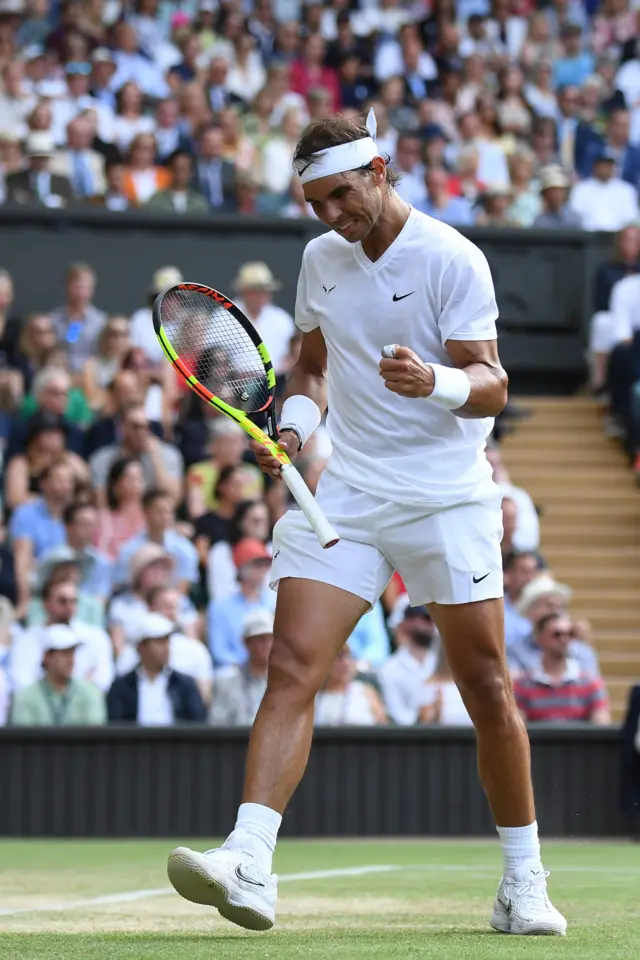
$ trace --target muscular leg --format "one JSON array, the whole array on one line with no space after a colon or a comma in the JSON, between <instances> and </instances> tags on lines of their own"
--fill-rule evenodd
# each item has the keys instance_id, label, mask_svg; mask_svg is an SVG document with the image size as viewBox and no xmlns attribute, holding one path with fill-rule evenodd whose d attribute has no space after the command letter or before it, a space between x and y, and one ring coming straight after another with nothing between
<instances>
[{"instance_id":1,"label":"muscular leg","mask_svg":"<svg viewBox=\"0 0 640 960\"><path fill-rule=\"evenodd\" d=\"M451 669L477 733L478 762L480 777L496 822L502 827L517 827L534 823L535 813L531 780L529 738L513 697L504 650L504 627L503 604L501 599L492 599L479 602L455 605L430 604L429 608L441 634Z\"/></svg>"},{"instance_id":2,"label":"muscular leg","mask_svg":"<svg viewBox=\"0 0 640 960\"><path fill-rule=\"evenodd\" d=\"M274 642L270 658L267 689L252 729L248 755L243 802L260 804L282 813L304 773L311 745L315 696L325 680L332 662L369 605L362 599L348 592L327 584L306 579L288 578L279 582L274 631Z\"/></svg>"}]
</instances>

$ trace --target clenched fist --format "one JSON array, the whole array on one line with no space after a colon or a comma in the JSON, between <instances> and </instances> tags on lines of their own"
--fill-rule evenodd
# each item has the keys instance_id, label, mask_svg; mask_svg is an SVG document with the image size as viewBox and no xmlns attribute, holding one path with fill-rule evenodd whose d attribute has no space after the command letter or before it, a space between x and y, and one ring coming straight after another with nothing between
<instances>
[{"instance_id":1,"label":"clenched fist","mask_svg":"<svg viewBox=\"0 0 640 960\"><path fill-rule=\"evenodd\" d=\"M423 362L412 350L407 347L397 345L393 348L385 348L379 367L380 376L383 377L385 387L396 394L410 398L429 397L433 391L435 383L434 373L430 365ZM386 355L393 349L393 358Z\"/></svg>"}]
</instances>

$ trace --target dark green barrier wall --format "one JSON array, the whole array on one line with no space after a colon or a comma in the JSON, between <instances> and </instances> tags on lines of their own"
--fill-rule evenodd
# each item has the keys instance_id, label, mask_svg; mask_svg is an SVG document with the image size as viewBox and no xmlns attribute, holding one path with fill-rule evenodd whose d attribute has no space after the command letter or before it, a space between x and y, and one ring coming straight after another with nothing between
<instances>
[{"instance_id":1,"label":"dark green barrier wall","mask_svg":"<svg viewBox=\"0 0 640 960\"><path fill-rule=\"evenodd\" d=\"M296 281L304 243L320 231L316 222L241 218L156 218L143 213L114 214L102 211L65 212L0 210L0 265L8 268L16 280L18 309L21 313L50 308L62 302L64 270L72 260L85 260L94 265L100 277L96 303L112 313L130 313L144 302L152 273L161 265L178 265L188 279L217 286L229 293L232 279L242 262L257 259L266 261L284 285L276 300L287 309L293 310ZM539 378L539 387L545 389L544 376L579 378L583 374L587 327L592 311L593 274L599 263L608 257L612 240L607 236L577 232L478 230L464 231L487 255L494 277L500 310L501 355L510 375L524 374Z\"/></svg>"}]
</instances>

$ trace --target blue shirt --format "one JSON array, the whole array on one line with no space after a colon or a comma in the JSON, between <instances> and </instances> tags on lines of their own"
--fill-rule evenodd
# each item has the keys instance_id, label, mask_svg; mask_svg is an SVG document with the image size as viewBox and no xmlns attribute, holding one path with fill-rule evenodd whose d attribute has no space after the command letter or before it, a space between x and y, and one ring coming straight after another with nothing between
<instances>
[{"instance_id":1,"label":"blue shirt","mask_svg":"<svg viewBox=\"0 0 640 960\"><path fill-rule=\"evenodd\" d=\"M175 582L184 581L191 583L197 583L199 578L198 569L198 554L194 545L185 537L173 530L169 530L164 533L163 546L165 550L175 560L174 578ZM127 583L129 579L129 567L131 559L140 547L149 541L148 532L143 531L127 541L122 547L113 567L113 587Z\"/></svg>"},{"instance_id":2,"label":"blue shirt","mask_svg":"<svg viewBox=\"0 0 640 960\"><path fill-rule=\"evenodd\" d=\"M573 86L580 86L584 80L594 72L595 66L595 61L594 57L591 53L584 51L576 57L566 58L560 58L556 60L553 65L553 86L557 88L568 85Z\"/></svg>"},{"instance_id":3,"label":"blue shirt","mask_svg":"<svg viewBox=\"0 0 640 960\"><path fill-rule=\"evenodd\" d=\"M374 667L382 665L390 655L390 643L381 604L379 602L361 618L348 640L349 648L355 660L365 660Z\"/></svg>"},{"instance_id":4,"label":"blue shirt","mask_svg":"<svg viewBox=\"0 0 640 960\"><path fill-rule=\"evenodd\" d=\"M473 210L472 204L465 197L450 197L448 204L443 208L436 208L428 198L417 206L419 210L433 218L453 226L464 226L473 225L474 221Z\"/></svg>"},{"instance_id":5,"label":"blue shirt","mask_svg":"<svg viewBox=\"0 0 640 960\"><path fill-rule=\"evenodd\" d=\"M33 553L34 559L39 560L44 553L66 543L66 532L62 520L52 517L46 503L42 497L22 504L16 508L12 515L9 527L9 534L12 541L23 538L31 540L33 545Z\"/></svg>"},{"instance_id":6,"label":"blue shirt","mask_svg":"<svg viewBox=\"0 0 640 960\"><path fill-rule=\"evenodd\" d=\"M243 638L243 626L245 618L250 612L266 608L273 609L273 594L266 586L261 599L256 602L249 602L240 591L220 599L210 601L207 612L207 640L215 666L246 663L248 655Z\"/></svg>"},{"instance_id":7,"label":"blue shirt","mask_svg":"<svg viewBox=\"0 0 640 960\"><path fill-rule=\"evenodd\" d=\"M112 593L112 570L113 564L107 556L94 548L88 546L83 555L91 561L89 568L81 583L82 589L88 593L106 599Z\"/></svg>"}]
</instances>

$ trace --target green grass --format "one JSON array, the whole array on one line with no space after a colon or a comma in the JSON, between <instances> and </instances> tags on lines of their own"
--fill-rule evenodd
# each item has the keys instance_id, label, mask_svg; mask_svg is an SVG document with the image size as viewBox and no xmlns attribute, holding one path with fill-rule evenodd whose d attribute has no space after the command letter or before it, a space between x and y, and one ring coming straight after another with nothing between
<instances>
[{"instance_id":1,"label":"green grass","mask_svg":"<svg viewBox=\"0 0 640 960\"><path fill-rule=\"evenodd\" d=\"M226 923L210 910L186 902L174 894L158 895L134 902L98 903L66 910L50 910L51 905L140 890L166 888L165 861L173 842L169 841L0 841L0 910L30 910L0 917L0 958L8 960L109 960L119 958L147 960L317 960L334 957L343 960L502 960L566 958L582 960L637 960L640 956L640 847L626 844L548 843L544 849L545 866L552 871L551 896L570 922L567 938L514 938L491 933L487 922L501 867L498 845L488 842L358 841L282 842L278 848L274 869L283 874L388 864L401 869L358 876L281 882L277 926L269 934L252 934ZM211 839L192 842L200 850L215 843Z\"/></svg>"}]
</instances>

